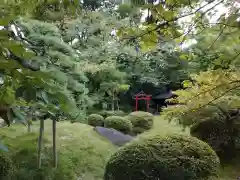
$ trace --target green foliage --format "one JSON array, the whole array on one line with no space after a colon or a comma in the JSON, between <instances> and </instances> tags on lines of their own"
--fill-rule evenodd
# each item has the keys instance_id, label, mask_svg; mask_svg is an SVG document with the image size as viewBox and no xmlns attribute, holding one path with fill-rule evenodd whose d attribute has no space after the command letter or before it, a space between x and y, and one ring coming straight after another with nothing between
<instances>
[{"instance_id":1,"label":"green foliage","mask_svg":"<svg viewBox=\"0 0 240 180\"><path fill-rule=\"evenodd\" d=\"M49 95L61 104L60 109L66 112L67 108L71 106L69 99L59 86L53 83L53 81L51 73L44 71L40 60L38 64L37 60L41 55L42 51L44 51L44 47L35 47L35 43L31 44L31 40L22 36L26 33L19 23L19 16L26 17L33 17L36 12L42 8L49 8L49 5L53 4L64 9L65 13L70 16L74 14L78 8L74 5L79 2L75 0L67 3L67 1L39 0L35 0L31 1L27 0L11 1L13 0L5 1L6 0L0 2L1 11L0 26L4 26L6 28L0 30L1 47L0 64L1 77L0 98L1 96L0 102L1 106L7 107L11 109L11 107L28 106L31 104L22 103L25 102L18 97L15 98L15 93L19 87L25 87L30 94L25 92L28 97L24 100L31 101L37 101L32 95L39 89L47 91L48 95ZM4 116L4 120L8 123L14 119L9 119ZM52 109L52 104L46 108ZM63 104L67 104L64 109ZM21 114L21 120L24 118Z\"/></svg>"},{"instance_id":2,"label":"green foliage","mask_svg":"<svg viewBox=\"0 0 240 180\"><path fill-rule=\"evenodd\" d=\"M238 120L240 119L236 119L235 118L233 127L234 135L232 135L227 123L221 120L211 119L210 119L198 123L192 126L190 130L191 130L191 135L207 143L213 148L220 158L221 162L223 163L227 161L231 160L236 157L236 153L240 154L239 153L240 149L239 147L240 143L238 142L240 137L240 128ZM231 142L230 144L231 139L236 142L236 146L232 147ZM236 149L231 149L234 148Z\"/></svg>"},{"instance_id":3,"label":"green foliage","mask_svg":"<svg viewBox=\"0 0 240 180\"><path fill-rule=\"evenodd\" d=\"M70 1L66 0L62 1L54 0L45 0L47 1L42 1L42 2L37 4L35 8L36 9L33 14L33 18L35 19L44 20L58 21L63 20L65 16L73 16L80 12L80 5L78 0L74 0Z\"/></svg>"},{"instance_id":4,"label":"green foliage","mask_svg":"<svg viewBox=\"0 0 240 180\"><path fill-rule=\"evenodd\" d=\"M139 111L135 111L137 112L133 112L128 115L127 118L128 119L132 122L133 126L133 133L135 134L139 134L144 132L145 131L150 130L153 126L153 120L154 116L151 113Z\"/></svg>"},{"instance_id":5,"label":"green foliage","mask_svg":"<svg viewBox=\"0 0 240 180\"><path fill-rule=\"evenodd\" d=\"M10 157L9 158L9 154L5 152L2 152L0 149L0 178L6 180L10 180L13 172L13 163Z\"/></svg>"},{"instance_id":6,"label":"green foliage","mask_svg":"<svg viewBox=\"0 0 240 180\"><path fill-rule=\"evenodd\" d=\"M179 134L164 136L154 135L133 141L133 142L122 148L110 158L106 167L104 178L106 180L120 180L124 179L139 180L151 180L155 179L176 180L180 180L207 179L213 176L217 176L219 168L219 160L215 152L205 143L195 138Z\"/></svg>"},{"instance_id":7,"label":"green foliage","mask_svg":"<svg viewBox=\"0 0 240 180\"><path fill-rule=\"evenodd\" d=\"M107 117L104 121L104 127L108 128L112 128L125 134L129 134L132 130L132 123L127 119L123 117L119 116L111 116Z\"/></svg>"},{"instance_id":8,"label":"green foliage","mask_svg":"<svg viewBox=\"0 0 240 180\"><path fill-rule=\"evenodd\" d=\"M83 73L78 71L76 67L79 60L77 54L71 46L67 44L69 42L62 42L61 38L62 38L60 30L53 24L30 20L23 20L19 22L26 32L27 36L26 36L36 49L39 49L39 54L41 48L44 52L44 55L41 55L41 59L37 56L31 58L39 62L43 68L42 67L42 72L50 74L56 89L53 93L52 89L45 90L47 93L48 103L57 104L61 110L68 114L72 116L77 116L78 113L83 114L88 103L90 102L87 96L88 91L84 84L87 80ZM59 103L53 103L57 101Z\"/></svg>"},{"instance_id":9,"label":"green foliage","mask_svg":"<svg viewBox=\"0 0 240 180\"><path fill-rule=\"evenodd\" d=\"M127 114L125 112L120 110L116 110L115 112L114 110L114 115L117 116L125 116Z\"/></svg>"},{"instance_id":10,"label":"green foliage","mask_svg":"<svg viewBox=\"0 0 240 180\"><path fill-rule=\"evenodd\" d=\"M174 39L180 45L182 45L193 39L200 34L208 40L208 44L203 43L205 51L206 50L213 45L217 47L222 44L217 42L222 36L224 40L226 36L234 38L236 33L239 33L238 29L239 27L237 16L238 10L234 2L224 1L205 1L193 0L190 2L186 0L168 0L163 2L159 1L148 1L147 5L144 0L132 0L132 3L140 6L143 11L147 12L147 16L144 22L138 23L142 25L137 27L135 26L127 27L123 28L119 34L120 38L128 42L135 41L140 42L142 50L148 50L154 48L162 39L167 41ZM218 11L220 7L225 7L229 9L229 11ZM230 60L230 57L223 55L225 58L218 58L218 62L225 59ZM230 51L225 54L233 54L237 55L239 51ZM217 20L213 18L216 13L220 16ZM236 38L232 41L227 40L231 44L235 41L240 41ZM215 29L210 33L209 29ZM212 36L212 32L216 35L217 36ZM220 47L224 49L224 46ZM237 49L240 49L236 46Z\"/></svg>"},{"instance_id":11,"label":"green foliage","mask_svg":"<svg viewBox=\"0 0 240 180\"><path fill-rule=\"evenodd\" d=\"M110 116L123 116L126 114L124 112L119 110L120 111L110 111L104 110L98 113L105 118L109 117Z\"/></svg>"},{"instance_id":12,"label":"green foliage","mask_svg":"<svg viewBox=\"0 0 240 180\"><path fill-rule=\"evenodd\" d=\"M228 69L232 66L239 67L239 49L238 45L240 41L236 36L239 36L239 32L236 27L227 27L229 26L224 27L221 25L215 25L210 28L206 28L203 32L195 37L198 43L189 47L186 51L190 66L189 70L194 73L198 73L200 71L205 71L215 69ZM203 35L208 33L208 36Z\"/></svg>"},{"instance_id":13,"label":"green foliage","mask_svg":"<svg viewBox=\"0 0 240 180\"><path fill-rule=\"evenodd\" d=\"M163 110L163 116L170 121L175 120L179 121L182 125L186 126L191 125L200 121L210 118L215 119L213 118L220 119L223 115L222 109L226 112L233 109L238 109L240 104L239 92L240 82L239 76L239 72L237 68L234 68L230 70L223 70L221 69L203 72L197 76L193 76L193 84L189 86L186 90L180 90L173 92L179 96L174 99L170 99L170 102L173 101L177 103L177 105L171 106Z\"/></svg>"},{"instance_id":14,"label":"green foliage","mask_svg":"<svg viewBox=\"0 0 240 180\"><path fill-rule=\"evenodd\" d=\"M182 80L188 79L187 66L187 61L179 61L179 56L182 55L175 50L176 46L175 42L170 41L166 43L164 42L159 43L156 48L146 53L144 53L140 50L138 57L133 56L129 53L125 53L119 56L117 59L119 69L127 73L128 79L132 79L132 81L136 83L136 81L140 83L149 83L153 84L157 86L165 86L170 84L174 86L179 86Z\"/></svg>"},{"instance_id":15,"label":"green foliage","mask_svg":"<svg viewBox=\"0 0 240 180\"><path fill-rule=\"evenodd\" d=\"M98 114L92 114L88 116L88 124L95 127L98 126L99 126L103 127L104 125L104 120L103 116L102 116Z\"/></svg>"},{"instance_id":16,"label":"green foliage","mask_svg":"<svg viewBox=\"0 0 240 180\"><path fill-rule=\"evenodd\" d=\"M102 2L104 1L102 0L83 0L83 4L84 8L92 10L94 10L100 7Z\"/></svg>"},{"instance_id":17,"label":"green foliage","mask_svg":"<svg viewBox=\"0 0 240 180\"><path fill-rule=\"evenodd\" d=\"M104 110L98 113L105 118L109 117L110 116L114 116L114 114L115 116L114 111L110 111Z\"/></svg>"},{"instance_id":18,"label":"green foliage","mask_svg":"<svg viewBox=\"0 0 240 180\"><path fill-rule=\"evenodd\" d=\"M117 10L117 11L122 19L123 18L130 17L128 16L132 13L130 12L133 12L133 7L129 4L121 4L121 6L120 4Z\"/></svg>"},{"instance_id":19,"label":"green foliage","mask_svg":"<svg viewBox=\"0 0 240 180\"><path fill-rule=\"evenodd\" d=\"M224 70L220 69L203 72L193 78L191 83L185 83L186 89L175 91L178 97L169 101L177 104L164 109L162 113L163 117L171 121L176 120L185 127L193 125L192 130L193 135L206 142L216 151L221 158L222 162L226 160L228 161L237 156L239 134L237 113L232 117L232 112L238 111L240 103L239 88L240 88L239 73L238 68L233 67L233 68Z\"/></svg>"}]
</instances>

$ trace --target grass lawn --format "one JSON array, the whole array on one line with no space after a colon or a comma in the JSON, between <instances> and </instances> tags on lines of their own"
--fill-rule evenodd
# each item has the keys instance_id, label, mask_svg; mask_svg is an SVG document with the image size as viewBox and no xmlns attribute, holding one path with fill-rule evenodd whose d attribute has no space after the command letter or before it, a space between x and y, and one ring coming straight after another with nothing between
<instances>
[{"instance_id":1,"label":"grass lawn","mask_svg":"<svg viewBox=\"0 0 240 180\"><path fill-rule=\"evenodd\" d=\"M32 129L34 133L27 133L27 127L20 125L13 125L10 127L2 128L0 132L0 137L8 147L13 159L17 163L16 167L18 171L12 180L74 180L78 179L85 180L102 180L105 166L106 163L111 154L115 152L117 148L96 133L93 128L87 125L78 123L72 124L69 122L63 122L57 123L57 142L59 157L59 163L58 170L53 174L55 170L51 168L52 158L51 152L52 148L51 141L52 143L51 128L51 121L45 121L45 131L44 135L45 139L44 146L45 148L43 158L43 163L44 169L40 172L36 171L37 167L37 135L39 128L39 123L34 123Z\"/></svg>"},{"instance_id":2,"label":"grass lawn","mask_svg":"<svg viewBox=\"0 0 240 180\"><path fill-rule=\"evenodd\" d=\"M20 125L13 125L10 127L2 128L0 132L0 137L9 148L11 156L16 163L17 172L12 180L74 180L78 178L82 180L102 180L105 165L108 159L113 153L117 151L116 147L93 131L93 128L87 125L78 123L61 122L57 124L57 142L59 157L59 166L57 171L51 168L52 157L51 152L52 143L51 128L51 121L45 121L45 135L44 133L45 140L44 145L45 147L43 161L44 170L41 172L36 171L37 164L36 154L37 156L37 135L39 128L39 123L34 123L33 128L32 126L33 133L27 133L27 127ZM184 133L189 134L189 130L187 128L184 132L179 125L175 123L169 123L156 115L154 123L154 128L148 132L144 133L139 137L149 135L147 134L158 133L164 134L171 133ZM240 176L240 165L236 166L229 165L221 170L221 176L218 180L237 180L237 177Z\"/></svg>"}]
</instances>

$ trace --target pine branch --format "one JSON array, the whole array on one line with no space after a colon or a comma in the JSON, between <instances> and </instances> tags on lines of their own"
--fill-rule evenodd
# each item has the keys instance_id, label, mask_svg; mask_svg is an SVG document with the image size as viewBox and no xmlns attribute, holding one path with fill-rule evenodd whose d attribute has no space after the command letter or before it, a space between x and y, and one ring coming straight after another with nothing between
<instances>
[{"instance_id":1,"label":"pine branch","mask_svg":"<svg viewBox=\"0 0 240 180\"><path fill-rule=\"evenodd\" d=\"M32 64L32 63L24 59L17 56L10 50L9 49L5 48L5 53L6 51L5 58L7 59L11 59L16 61L23 67L33 71L38 71L40 70L40 66L36 64Z\"/></svg>"}]
</instances>

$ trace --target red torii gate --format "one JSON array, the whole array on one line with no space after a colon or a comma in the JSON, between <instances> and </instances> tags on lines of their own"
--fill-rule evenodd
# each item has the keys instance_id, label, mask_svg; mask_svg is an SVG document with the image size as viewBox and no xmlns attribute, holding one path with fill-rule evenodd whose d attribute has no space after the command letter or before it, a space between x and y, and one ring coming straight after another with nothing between
<instances>
[{"instance_id":1,"label":"red torii gate","mask_svg":"<svg viewBox=\"0 0 240 180\"><path fill-rule=\"evenodd\" d=\"M135 99L136 100L135 105L135 110L138 111L138 100L145 100L147 105L147 113L149 110L150 101L152 97L152 95L148 95L146 94L142 91L137 94L133 96L135 96L134 100Z\"/></svg>"}]
</instances>

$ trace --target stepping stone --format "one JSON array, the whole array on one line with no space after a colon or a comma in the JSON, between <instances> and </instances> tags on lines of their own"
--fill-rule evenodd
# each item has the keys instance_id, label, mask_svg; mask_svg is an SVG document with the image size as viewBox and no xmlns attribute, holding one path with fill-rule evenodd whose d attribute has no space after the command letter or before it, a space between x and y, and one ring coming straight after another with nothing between
<instances>
[{"instance_id":1,"label":"stepping stone","mask_svg":"<svg viewBox=\"0 0 240 180\"><path fill-rule=\"evenodd\" d=\"M133 140L135 138L129 135L126 135L116 130L111 128L112 129L97 126L97 127L94 128L95 131L102 136L106 138L110 141L115 145L118 146L122 146L127 143Z\"/></svg>"}]
</instances>

